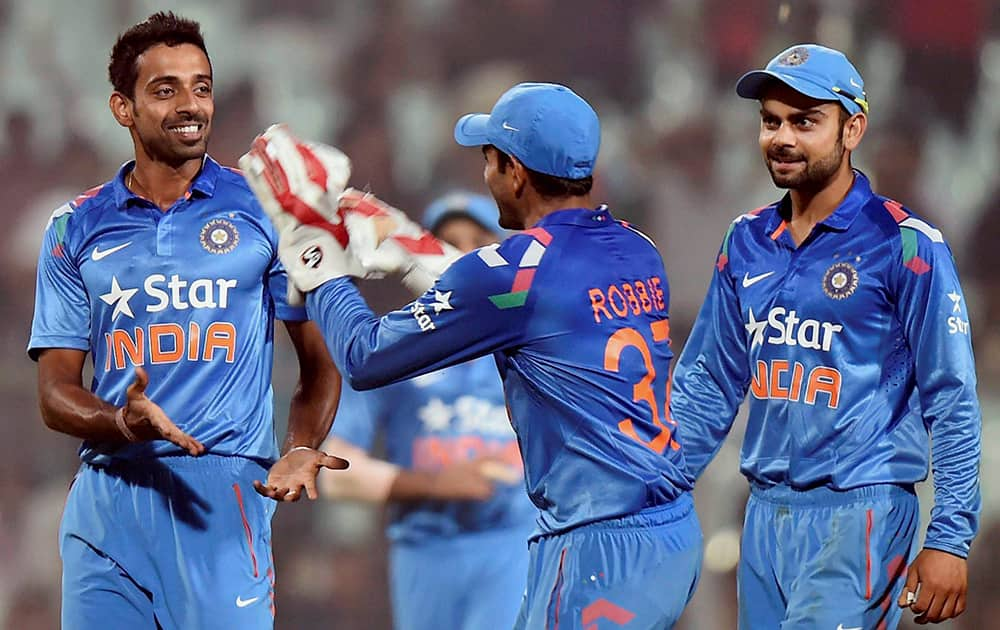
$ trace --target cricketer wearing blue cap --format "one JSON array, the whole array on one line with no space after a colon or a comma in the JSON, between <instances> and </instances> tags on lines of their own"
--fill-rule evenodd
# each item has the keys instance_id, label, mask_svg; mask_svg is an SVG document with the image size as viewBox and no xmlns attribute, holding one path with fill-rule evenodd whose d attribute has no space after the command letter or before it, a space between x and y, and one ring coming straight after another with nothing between
<instances>
[{"instance_id":1,"label":"cricketer wearing blue cap","mask_svg":"<svg viewBox=\"0 0 1000 630\"><path fill-rule=\"evenodd\" d=\"M398 630L478 630L484 628L509 628L514 624L524 590L528 564L527 541L538 513L522 489L523 475L516 439L507 416L502 386L492 357L484 357L370 391L357 392L345 386L334 429L324 448L351 459L351 468L321 477L321 491L327 497L389 504L389 578L394 627ZM490 197L455 191L433 201L424 213L423 226L464 253L496 242L508 234L498 226L497 206ZM368 455L379 435L385 439L385 462ZM487 588L469 588L479 582Z\"/></svg>"},{"instance_id":2,"label":"cricketer wearing blue cap","mask_svg":"<svg viewBox=\"0 0 1000 630\"><path fill-rule=\"evenodd\" d=\"M426 293L400 310L376 318L342 270L334 270L307 295L308 312L320 325L332 355L355 388L370 389L492 353L499 370L510 418L519 443L528 495L540 513L530 542L527 587L516 628L592 628L602 622L648 628L671 628L695 589L701 558L701 533L690 496L691 480L667 410L667 384L670 360L667 278L659 252L647 237L591 202L592 174L600 142L600 124L592 107L566 86L530 82L513 87L500 98L490 114L465 115L456 125L455 138L461 145L481 147L485 157L484 179L499 208L501 226L521 231L498 245L481 248L456 260ZM291 278L305 277L317 270L298 256L288 256ZM254 157L266 166L267 153Z\"/></svg>"},{"instance_id":3,"label":"cricketer wearing blue cap","mask_svg":"<svg viewBox=\"0 0 1000 630\"><path fill-rule=\"evenodd\" d=\"M896 201L874 193L865 174L851 168L850 159L867 127L868 104L861 75L842 53L816 44L794 46L776 56L763 70L747 73L736 85L739 96L761 101L760 147L775 185L789 191L779 202L737 216L724 237L708 295L674 372L670 409L679 426L691 473L699 476L720 447L748 390L749 419L741 455L741 471L751 483L738 573L741 628L896 628L905 605L917 613L917 623L942 621L960 614L965 607L966 557L977 530L979 509L980 414L966 305L951 253L940 232ZM928 476L929 455L933 455L935 502L923 549L913 560L913 544L919 518L914 485Z\"/></svg>"}]
</instances>

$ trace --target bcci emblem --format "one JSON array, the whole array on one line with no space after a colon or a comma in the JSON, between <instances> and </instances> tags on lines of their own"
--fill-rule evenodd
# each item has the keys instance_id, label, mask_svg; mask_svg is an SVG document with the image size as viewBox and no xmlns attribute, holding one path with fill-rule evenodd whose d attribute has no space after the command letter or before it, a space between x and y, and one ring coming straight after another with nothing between
<instances>
[{"instance_id":1,"label":"bcci emblem","mask_svg":"<svg viewBox=\"0 0 1000 630\"><path fill-rule=\"evenodd\" d=\"M235 225L230 221L223 219L213 219L204 225L200 232L199 239L201 244L205 250L213 254L225 254L230 252L239 244L239 234Z\"/></svg>"},{"instance_id":2,"label":"bcci emblem","mask_svg":"<svg viewBox=\"0 0 1000 630\"><path fill-rule=\"evenodd\" d=\"M809 58L809 50L803 47L796 47L783 56L777 63L784 66L798 66L804 63Z\"/></svg>"},{"instance_id":3,"label":"bcci emblem","mask_svg":"<svg viewBox=\"0 0 1000 630\"><path fill-rule=\"evenodd\" d=\"M859 276L854 266L846 262L839 262L832 265L826 272L822 281L824 293L829 297L838 300L842 300L851 296L857 288Z\"/></svg>"}]
</instances>

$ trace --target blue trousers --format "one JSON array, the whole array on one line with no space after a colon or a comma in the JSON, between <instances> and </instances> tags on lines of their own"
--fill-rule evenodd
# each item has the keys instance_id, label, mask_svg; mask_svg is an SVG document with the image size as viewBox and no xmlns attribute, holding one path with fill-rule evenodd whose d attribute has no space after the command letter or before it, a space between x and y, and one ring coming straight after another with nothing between
<instances>
[{"instance_id":1,"label":"blue trousers","mask_svg":"<svg viewBox=\"0 0 1000 630\"><path fill-rule=\"evenodd\" d=\"M919 518L918 502L912 488L885 484L840 492L822 488L799 492L783 485L770 488L754 487L747 505L738 572L739 630L842 629L856 628L890 630L898 626L902 611L895 603L905 583L906 568L913 554L913 542Z\"/></svg>"},{"instance_id":2,"label":"blue trousers","mask_svg":"<svg viewBox=\"0 0 1000 630\"><path fill-rule=\"evenodd\" d=\"M672 628L695 591L702 557L702 534L690 495L684 495L671 503L622 517L595 522L560 534L546 535L531 541L527 592L515 627L519 630L660 630Z\"/></svg>"},{"instance_id":3,"label":"blue trousers","mask_svg":"<svg viewBox=\"0 0 1000 630\"><path fill-rule=\"evenodd\" d=\"M62 621L63 630L129 630L158 627L168 630L232 629L270 630L273 626L273 572L269 527L276 504L253 491L252 480L266 478L266 469L253 460L205 454L198 458L179 456L116 463L101 467L83 464L69 493L60 531L60 552L63 560Z\"/></svg>"},{"instance_id":4,"label":"blue trousers","mask_svg":"<svg viewBox=\"0 0 1000 630\"><path fill-rule=\"evenodd\" d=\"M528 556L527 539L531 531L529 527L464 534L452 538L414 543L395 542L390 551L390 588L395 630L479 630L489 628L511 628L517 616L527 577Z\"/></svg>"}]
</instances>

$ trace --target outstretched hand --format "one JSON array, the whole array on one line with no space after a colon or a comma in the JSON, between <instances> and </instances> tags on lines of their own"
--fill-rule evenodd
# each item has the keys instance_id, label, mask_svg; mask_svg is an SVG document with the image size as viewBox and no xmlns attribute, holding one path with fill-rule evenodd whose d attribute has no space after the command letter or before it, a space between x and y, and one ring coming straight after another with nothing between
<instances>
[{"instance_id":1,"label":"outstretched hand","mask_svg":"<svg viewBox=\"0 0 1000 630\"><path fill-rule=\"evenodd\" d=\"M309 499L314 500L319 496L316 484L316 477L322 467L334 470L342 470L349 467L349 462L342 458L328 454L320 450L302 448L291 450L279 459L270 469L266 483L254 480L254 488L260 494L280 502L294 502L301 498L303 487Z\"/></svg>"},{"instance_id":2,"label":"outstretched hand","mask_svg":"<svg viewBox=\"0 0 1000 630\"><path fill-rule=\"evenodd\" d=\"M909 608L917 615L913 621L918 624L936 623L959 616L966 609L967 565L964 558L937 549L923 549L909 567L905 588L897 603L902 608Z\"/></svg>"},{"instance_id":3,"label":"outstretched hand","mask_svg":"<svg viewBox=\"0 0 1000 630\"><path fill-rule=\"evenodd\" d=\"M136 366L135 371L135 380L128 388L126 392L127 399L125 405L119 412L121 418L126 428L134 437L134 441L145 441L165 439L184 449L193 456L201 455L205 450L204 445L194 438L180 429L166 414L160 407L146 396L145 391L148 384L148 376L144 368Z\"/></svg>"}]
</instances>

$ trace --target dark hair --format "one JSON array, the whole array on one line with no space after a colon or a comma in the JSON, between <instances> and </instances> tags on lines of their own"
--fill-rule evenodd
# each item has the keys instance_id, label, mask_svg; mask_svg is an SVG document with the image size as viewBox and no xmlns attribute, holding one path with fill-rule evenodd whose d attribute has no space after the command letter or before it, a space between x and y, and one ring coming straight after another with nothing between
<instances>
[{"instance_id":1,"label":"dark hair","mask_svg":"<svg viewBox=\"0 0 1000 630\"><path fill-rule=\"evenodd\" d=\"M133 26L120 35L112 49L108 68L109 78L114 90L123 94L130 99L134 98L135 86L138 76L138 57L151 47L162 44L172 47L183 44L193 44L208 56L199 23L195 21L179 17L172 12L161 12L153 13L144 21Z\"/></svg>"},{"instance_id":2,"label":"dark hair","mask_svg":"<svg viewBox=\"0 0 1000 630\"><path fill-rule=\"evenodd\" d=\"M591 191L593 183L593 176L577 179L564 178L543 173L525 167L530 182L539 195L546 198L557 198L586 195ZM508 164L512 162L511 156L495 147L497 154L499 172L504 172Z\"/></svg>"}]
</instances>

